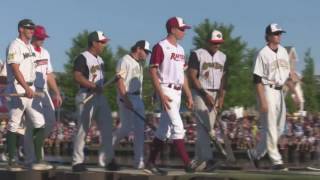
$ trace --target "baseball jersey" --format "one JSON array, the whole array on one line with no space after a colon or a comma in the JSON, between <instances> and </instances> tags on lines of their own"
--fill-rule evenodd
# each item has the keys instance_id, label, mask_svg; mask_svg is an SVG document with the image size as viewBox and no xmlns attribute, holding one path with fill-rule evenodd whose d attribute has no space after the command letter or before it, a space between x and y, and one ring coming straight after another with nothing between
<instances>
[{"instance_id":1,"label":"baseball jersey","mask_svg":"<svg viewBox=\"0 0 320 180\"><path fill-rule=\"evenodd\" d=\"M6 55L7 73L8 88L9 92L13 92L24 93L25 91L23 87L19 84L18 83L12 71L10 64L19 64L19 69L23 76L25 81L28 82L33 83L35 79L35 52L34 52L31 44L29 42L28 44L24 43L21 39L17 38L8 46Z\"/></svg>"},{"instance_id":2,"label":"baseball jersey","mask_svg":"<svg viewBox=\"0 0 320 180\"><path fill-rule=\"evenodd\" d=\"M86 52L81 53L76 59L74 63L74 71L78 71L82 73L86 79L87 79L92 82L93 82L97 85L102 87L104 82L104 63L101 57L99 56L95 56L88 51L84 51ZM80 85L80 91L87 91L88 89Z\"/></svg>"},{"instance_id":3,"label":"baseball jersey","mask_svg":"<svg viewBox=\"0 0 320 180\"><path fill-rule=\"evenodd\" d=\"M201 87L205 89L214 89L218 90L220 87L223 74L227 71L226 56L223 52L219 51L219 50L213 54L212 54L205 49L201 48L200 48L191 53L190 58L188 63L188 67L191 68L198 70L198 78L201 84Z\"/></svg>"},{"instance_id":4,"label":"baseball jersey","mask_svg":"<svg viewBox=\"0 0 320 180\"><path fill-rule=\"evenodd\" d=\"M125 87L126 85L126 92L130 93L139 92L141 93L142 91L143 72L143 68L142 67L137 60L136 60L130 55L125 55L123 58L118 61L116 69L116 73L118 74L124 79ZM119 73L121 72L124 72L120 74Z\"/></svg>"},{"instance_id":5,"label":"baseball jersey","mask_svg":"<svg viewBox=\"0 0 320 180\"><path fill-rule=\"evenodd\" d=\"M262 83L263 84L270 84L278 86L282 86L285 83L289 76L290 68L288 54L285 48L280 45L279 44L277 52L273 51L270 47L266 46L260 50L258 54L255 62L254 71L253 73L261 77Z\"/></svg>"},{"instance_id":6,"label":"baseball jersey","mask_svg":"<svg viewBox=\"0 0 320 180\"><path fill-rule=\"evenodd\" d=\"M50 59L50 55L48 51L45 48L41 47L38 49L34 48L36 57L35 56L36 72L36 78L34 83L36 88L43 89L47 90L47 74L52 73L53 71L52 65Z\"/></svg>"},{"instance_id":7,"label":"baseball jersey","mask_svg":"<svg viewBox=\"0 0 320 180\"><path fill-rule=\"evenodd\" d=\"M150 61L150 66L158 66L159 68L158 74L159 76L159 80L161 84L171 84L182 85L184 82L184 70L186 66L185 59L185 53L183 48L178 43L176 46L172 44L166 39L161 41L153 47L153 49Z\"/></svg>"}]
</instances>

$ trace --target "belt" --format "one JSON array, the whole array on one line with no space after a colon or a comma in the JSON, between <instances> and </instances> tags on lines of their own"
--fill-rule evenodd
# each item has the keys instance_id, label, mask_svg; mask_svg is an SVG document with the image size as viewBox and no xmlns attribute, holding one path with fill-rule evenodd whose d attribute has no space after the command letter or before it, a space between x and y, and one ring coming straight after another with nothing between
<instances>
[{"instance_id":1,"label":"belt","mask_svg":"<svg viewBox=\"0 0 320 180\"><path fill-rule=\"evenodd\" d=\"M206 89L206 91L213 92L218 92L220 90L216 89Z\"/></svg>"},{"instance_id":2,"label":"belt","mask_svg":"<svg viewBox=\"0 0 320 180\"><path fill-rule=\"evenodd\" d=\"M33 84L33 82L26 82L28 86L32 86Z\"/></svg>"},{"instance_id":3,"label":"belt","mask_svg":"<svg viewBox=\"0 0 320 180\"><path fill-rule=\"evenodd\" d=\"M177 90L181 90L182 89L182 85L170 84L169 83L167 87Z\"/></svg>"},{"instance_id":4,"label":"belt","mask_svg":"<svg viewBox=\"0 0 320 180\"><path fill-rule=\"evenodd\" d=\"M271 85L270 83L269 87L274 89L277 90L282 90L283 86L281 86Z\"/></svg>"},{"instance_id":5,"label":"belt","mask_svg":"<svg viewBox=\"0 0 320 180\"><path fill-rule=\"evenodd\" d=\"M140 95L141 94L140 91L134 91L136 92L126 93L129 95Z\"/></svg>"}]
</instances>

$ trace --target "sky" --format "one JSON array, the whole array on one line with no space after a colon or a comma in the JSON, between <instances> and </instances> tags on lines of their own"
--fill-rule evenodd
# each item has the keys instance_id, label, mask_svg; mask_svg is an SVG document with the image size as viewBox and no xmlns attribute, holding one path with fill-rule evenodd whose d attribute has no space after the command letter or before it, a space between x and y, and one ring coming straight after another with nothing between
<instances>
[{"instance_id":1,"label":"sky","mask_svg":"<svg viewBox=\"0 0 320 180\"><path fill-rule=\"evenodd\" d=\"M277 23L288 32L282 36L282 44L285 46L294 46L297 51L299 60L297 69L300 71L304 68L303 58L306 51L311 47L311 54L315 61L316 65L316 74L320 74L320 46L319 39L320 25L319 21L320 17L320 0L269 0L265 1L257 0L199 0L195 1L181 0L61 0L2 0L0 8L0 20L1 24L0 33L0 59L4 60L6 48L10 42L16 38L17 34L17 25L19 21L24 18L30 18L37 24L45 26L50 37L45 43L45 47L49 50L53 66L55 70L60 72L64 71L63 65L68 61L66 52L72 45L72 39L85 30L91 31L98 30L102 30L111 40L109 44L114 53L119 45L128 49L138 40L144 39L149 41L153 45L166 36L165 26L166 20L173 16L180 16L189 24L193 26L197 26L206 18L213 22L223 23L227 25L232 24L234 27L233 36L241 36L242 40L247 42L249 48L261 48L265 45L264 36L264 31L266 26L271 23ZM192 37L196 34L191 30L186 33L185 39L181 43L187 52L194 48L192 44Z\"/></svg>"}]
</instances>

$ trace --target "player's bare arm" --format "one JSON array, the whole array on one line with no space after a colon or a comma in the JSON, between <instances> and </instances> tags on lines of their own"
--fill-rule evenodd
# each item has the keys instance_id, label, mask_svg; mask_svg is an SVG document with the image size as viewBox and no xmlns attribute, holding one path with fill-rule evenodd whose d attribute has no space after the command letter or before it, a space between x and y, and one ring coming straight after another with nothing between
<instances>
[{"instance_id":1,"label":"player's bare arm","mask_svg":"<svg viewBox=\"0 0 320 180\"><path fill-rule=\"evenodd\" d=\"M149 71L152 81L154 88L156 92L160 98L162 106L162 108L166 111L170 109L169 101L170 102L172 101L168 96L164 95L164 94L161 89L159 80L157 72L157 68L159 67L154 66L152 67L150 67Z\"/></svg>"},{"instance_id":2,"label":"player's bare arm","mask_svg":"<svg viewBox=\"0 0 320 180\"><path fill-rule=\"evenodd\" d=\"M190 83L191 82L193 87L198 91L206 105L209 110L211 110L212 109L214 105L214 101L213 97L207 94L205 90L201 87L201 84L198 78L197 79L198 70L191 68L189 68L188 71L188 75L190 79Z\"/></svg>"},{"instance_id":3,"label":"player's bare arm","mask_svg":"<svg viewBox=\"0 0 320 180\"><path fill-rule=\"evenodd\" d=\"M95 83L90 81L86 79L82 73L78 71L74 71L74 80L80 85L89 89L95 90L97 87Z\"/></svg>"},{"instance_id":4,"label":"player's bare arm","mask_svg":"<svg viewBox=\"0 0 320 180\"><path fill-rule=\"evenodd\" d=\"M264 113L268 112L268 108L267 101L265 96L265 92L263 91L265 91L262 83L257 83L256 85L256 89L260 104L260 112Z\"/></svg>"},{"instance_id":5,"label":"player's bare arm","mask_svg":"<svg viewBox=\"0 0 320 180\"><path fill-rule=\"evenodd\" d=\"M117 83L117 87L119 91L119 93L124 102L125 106L129 109L133 109L133 106L129 98L128 97L126 90L125 84L123 79L120 77L119 79L118 77Z\"/></svg>"},{"instance_id":6,"label":"player's bare arm","mask_svg":"<svg viewBox=\"0 0 320 180\"><path fill-rule=\"evenodd\" d=\"M62 99L59 88L58 87L55 79L53 73L48 73L47 76L47 82L50 89L52 89L57 100L57 104L59 108L60 107L62 103Z\"/></svg>"},{"instance_id":7,"label":"player's bare arm","mask_svg":"<svg viewBox=\"0 0 320 180\"><path fill-rule=\"evenodd\" d=\"M13 64L15 63L11 64L10 64L14 75L16 80L17 80L20 85L25 89L26 96L29 98L32 98L34 96L34 92L29 86L26 82L22 74L19 69L19 64Z\"/></svg>"},{"instance_id":8,"label":"player's bare arm","mask_svg":"<svg viewBox=\"0 0 320 180\"><path fill-rule=\"evenodd\" d=\"M226 91L225 90L227 80L226 80L227 78L226 73L224 73L222 79L221 78L221 83L220 88L218 94L218 103L216 105L217 108L220 109L223 107L225 95Z\"/></svg>"},{"instance_id":9,"label":"player's bare arm","mask_svg":"<svg viewBox=\"0 0 320 180\"><path fill-rule=\"evenodd\" d=\"M191 91L189 87L189 83L188 82L187 77L185 74L185 79L182 89L183 87L183 92L184 92L187 98L187 100L186 104L188 109L192 109L193 105L193 101Z\"/></svg>"}]
</instances>

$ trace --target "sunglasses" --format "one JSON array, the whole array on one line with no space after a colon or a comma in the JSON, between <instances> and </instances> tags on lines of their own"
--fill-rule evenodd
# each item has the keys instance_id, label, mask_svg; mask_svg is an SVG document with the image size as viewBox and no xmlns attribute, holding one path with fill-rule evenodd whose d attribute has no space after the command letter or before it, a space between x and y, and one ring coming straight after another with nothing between
<instances>
[{"instance_id":1,"label":"sunglasses","mask_svg":"<svg viewBox=\"0 0 320 180\"><path fill-rule=\"evenodd\" d=\"M281 33L283 32L280 31L272 33L272 35L276 35L277 36L283 34Z\"/></svg>"},{"instance_id":2,"label":"sunglasses","mask_svg":"<svg viewBox=\"0 0 320 180\"><path fill-rule=\"evenodd\" d=\"M33 30L34 30L34 27L23 27L24 29Z\"/></svg>"}]
</instances>

